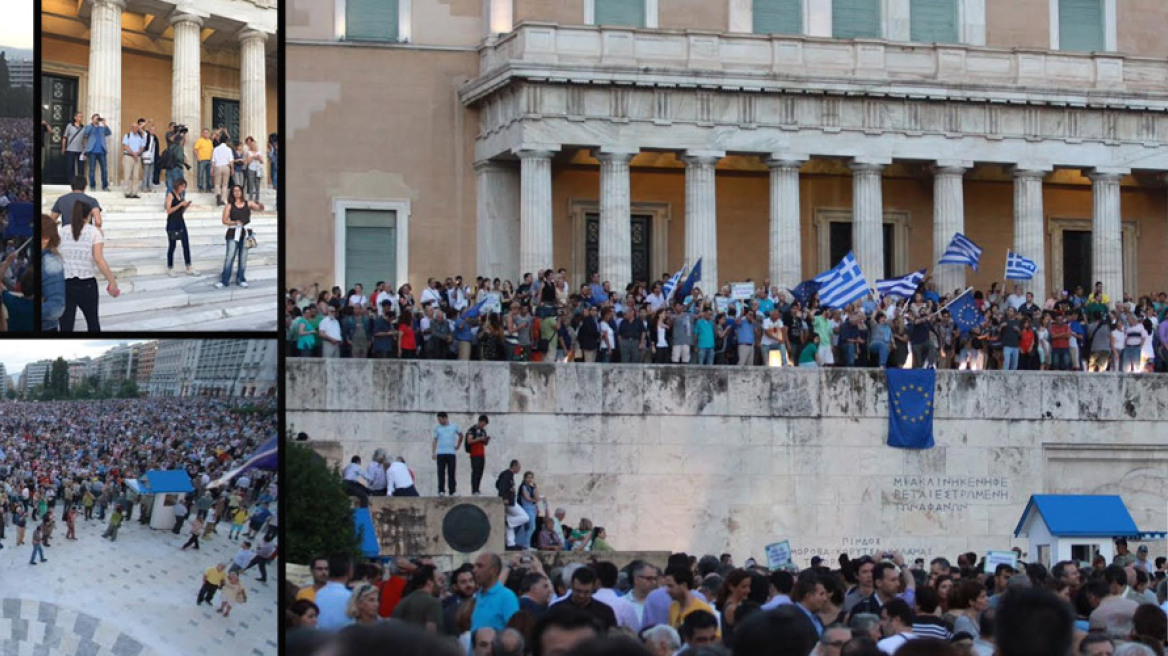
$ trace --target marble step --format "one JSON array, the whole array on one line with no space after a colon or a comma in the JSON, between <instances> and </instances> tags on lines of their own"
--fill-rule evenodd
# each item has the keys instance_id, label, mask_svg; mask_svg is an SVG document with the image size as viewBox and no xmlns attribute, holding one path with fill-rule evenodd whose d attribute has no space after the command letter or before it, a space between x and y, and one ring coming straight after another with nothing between
<instances>
[{"instance_id":1,"label":"marble step","mask_svg":"<svg viewBox=\"0 0 1168 656\"><path fill-rule=\"evenodd\" d=\"M151 310L108 315L104 309L110 299L107 295L101 302L102 324L103 331L166 332L198 331L275 332L278 322L274 305L259 302L254 298L243 298L214 304L194 305L182 308L171 308L164 312ZM85 330L84 318L79 315L74 329L79 333ZM267 293L275 299L274 290Z\"/></svg>"},{"instance_id":2,"label":"marble step","mask_svg":"<svg viewBox=\"0 0 1168 656\"><path fill-rule=\"evenodd\" d=\"M103 320L119 315L146 312L165 312L180 311L186 308L198 308L215 307L236 301L248 300L258 308L265 308L274 316L276 309L276 278L274 273L269 278L256 280L253 284L249 279L249 288L243 288L233 284L227 288L217 289L212 285L218 280L211 275L200 278L187 278L190 282L185 288L165 289L156 289L138 292L125 292L116 299L109 296L103 288L99 306Z\"/></svg>"},{"instance_id":3,"label":"marble step","mask_svg":"<svg viewBox=\"0 0 1168 656\"><path fill-rule=\"evenodd\" d=\"M142 249L105 249L105 255L108 263L121 285L127 279L139 276L161 275L166 273L166 244ZM220 240L212 245L192 245L192 263L195 269L204 272L217 272L221 270L225 254L224 242ZM247 267L249 272L255 268L266 266L277 266L278 256L274 241L267 244L262 244L248 253ZM176 268L184 269L180 246L175 253Z\"/></svg>"}]
</instances>

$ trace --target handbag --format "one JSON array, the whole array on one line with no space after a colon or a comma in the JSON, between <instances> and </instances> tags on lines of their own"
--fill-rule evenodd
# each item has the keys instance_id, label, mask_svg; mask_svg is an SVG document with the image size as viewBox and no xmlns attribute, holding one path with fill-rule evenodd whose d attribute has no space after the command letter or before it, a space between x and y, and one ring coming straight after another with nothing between
<instances>
[{"instance_id":1,"label":"handbag","mask_svg":"<svg viewBox=\"0 0 1168 656\"><path fill-rule=\"evenodd\" d=\"M256 247L258 243L256 238L254 235L254 230L247 230L247 234L245 242L248 249L251 249Z\"/></svg>"}]
</instances>

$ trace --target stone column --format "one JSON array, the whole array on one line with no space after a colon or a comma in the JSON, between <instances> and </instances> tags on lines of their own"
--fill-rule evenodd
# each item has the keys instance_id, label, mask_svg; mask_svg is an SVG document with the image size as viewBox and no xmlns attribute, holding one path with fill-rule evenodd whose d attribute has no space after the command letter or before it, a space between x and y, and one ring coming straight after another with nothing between
<instances>
[{"instance_id":1,"label":"stone column","mask_svg":"<svg viewBox=\"0 0 1168 656\"><path fill-rule=\"evenodd\" d=\"M268 35L264 32L252 29L246 29L240 34L241 50L241 69L240 136L241 142L251 135L257 142L257 149L266 155L266 146L268 133L266 99L266 67L265 44Z\"/></svg>"},{"instance_id":2,"label":"stone column","mask_svg":"<svg viewBox=\"0 0 1168 656\"><path fill-rule=\"evenodd\" d=\"M1093 284L1097 281L1102 281L1104 294L1110 297L1112 304L1121 301L1123 292L1122 234L1121 215L1120 182L1124 173L1116 171L1104 171L1096 169L1087 176L1092 180L1093 186L1092 261Z\"/></svg>"},{"instance_id":3,"label":"stone column","mask_svg":"<svg viewBox=\"0 0 1168 656\"><path fill-rule=\"evenodd\" d=\"M520 280L519 261L520 230L519 225L519 195L520 185L518 168L490 160L475 163L477 187L476 201L477 217L477 261L476 272L481 275L516 281Z\"/></svg>"},{"instance_id":4,"label":"stone column","mask_svg":"<svg viewBox=\"0 0 1168 656\"><path fill-rule=\"evenodd\" d=\"M1017 168L1013 170L1014 178L1014 251L1019 254L1034 261L1038 267L1033 279L1029 281L1019 281L1024 289L1033 293L1036 303L1041 304L1045 302L1046 284L1044 235L1045 227L1043 204L1043 179L1046 172L1042 170ZM1013 281L1003 281L1008 290L1012 290Z\"/></svg>"},{"instance_id":5,"label":"stone column","mask_svg":"<svg viewBox=\"0 0 1168 656\"><path fill-rule=\"evenodd\" d=\"M610 281L613 289L623 289L631 280L631 203L629 163L637 151L613 148L604 148L596 155L600 162L600 208L599 273L602 281Z\"/></svg>"},{"instance_id":6,"label":"stone column","mask_svg":"<svg viewBox=\"0 0 1168 656\"><path fill-rule=\"evenodd\" d=\"M855 161L849 165L853 172L853 250L861 270L870 285L874 286L876 280L884 279L882 173L885 163ZM839 262L829 262L827 266L835 266Z\"/></svg>"},{"instance_id":7,"label":"stone column","mask_svg":"<svg viewBox=\"0 0 1168 656\"><path fill-rule=\"evenodd\" d=\"M172 90L172 120L188 127L190 131L185 141L186 160L192 167L192 171L187 174L188 183L192 177L197 178L196 160L193 146L202 131L200 106L201 102L201 41L200 36L203 19L199 16L179 11L170 20L174 32Z\"/></svg>"},{"instance_id":8,"label":"stone column","mask_svg":"<svg viewBox=\"0 0 1168 656\"><path fill-rule=\"evenodd\" d=\"M520 159L520 251L519 255L520 275L528 273L538 276L538 270L553 267L553 238L551 160L558 147L520 147L513 150Z\"/></svg>"},{"instance_id":9,"label":"stone column","mask_svg":"<svg viewBox=\"0 0 1168 656\"><path fill-rule=\"evenodd\" d=\"M769 275L772 285L781 288L793 288L802 281L800 187L799 168L807 159L800 157L785 157L774 153L767 161L770 171L770 226Z\"/></svg>"},{"instance_id":10,"label":"stone column","mask_svg":"<svg viewBox=\"0 0 1168 656\"><path fill-rule=\"evenodd\" d=\"M933 263L938 262L956 232L964 232L963 187L963 176L968 168L964 166L938 162L934 172ZM934 268L933 275L936 291L941 295L951 294L957 289L964 289L966 285L965 266L941 265ZM894 272L894 275L901 275L905 272Z\"/></svg>"},{"instance_id":11,"label":"stone column","mask_svg":"<svg viewBox=\"0 0 1168 656\"><path fill-rule=\"evenodd\" d=\"M125 6L125 0L93 0L90 20L89 71L86 125L90 123L91 116L96 113L106 120L106 126L112 131L106 141L108 148L107 163L111 185L117 186L119 181L120 160L122 132L120 122L122 111L121 99L122 95L121 16ZM100 176L95 180L100 184Z\"/></svg>"},{"instance_id":12,"label":"stone column","mask_svg":"<svg viewBox=\"0 0 1168 656\"><path fill-rule=\"evenodd\" d=\"M488 0L484 3L487 16L485 24L488 37L511 32L514 21L514 11L513 0Z\"/></svg>"},{"instance_id":13,"label":"stone column","mask_svg":"<svg viewBox=\"0 0 1168 656\"><path fill-rule=\"evenodd\" d=\"M686 265L691 268L701 259L702 263L702 278L698 286L710 295L717 291L719 282L718 267L715 165L726 154L722 151L700 151L690 150L682 158L686 165L685 183L686 205L685 250Z\"/></svg>"},{"instance_id":14,"label":"stone column","mask_svg":"<svg viewBox=\"0 0 1168 656\"><path fill-rule=\"evenodd\" d=\"M739 33L753 33L754 28L753 23L753 4L752 0L728 0L728 31Z\"/></svg>"}]
</instances>

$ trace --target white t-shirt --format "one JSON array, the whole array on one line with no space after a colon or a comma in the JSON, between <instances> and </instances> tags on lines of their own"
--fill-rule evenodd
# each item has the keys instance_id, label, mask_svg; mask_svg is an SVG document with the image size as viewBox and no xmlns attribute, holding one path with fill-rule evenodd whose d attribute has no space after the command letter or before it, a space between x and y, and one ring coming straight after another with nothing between
<instances>
[{"instance_id":1,"label":"white t-shirt","mask_svg":"<svg viewBox=\"0 0 1168 656\"><path fill-rule=\"evenodd\" d=\"M608 322L600 321L600 331L601 335L600 350L611 350L615 344L615 336L612 328Z\"/></svg>"},{"instance_id":2,"label":"white t-shirt","mask_svg":"<svg viewBox=\"0 0 1168 656\"><path fill-rule=\"evenodd\" d=\"M763 345L770 345L777 344L780 342L768 334L769 331L775 328L783 328L783 323L781 319L773 320L769 317L764 320L762 325L763 329L763 333L761 343Z\"/></svg>"},{"instance_id":3,"label":"white t-shirt","mask_svg":"<svg viewBox=\"0 0 1168 656\"><path fill-rule=\"evenodd\" d=\"M1012 294L1007 297L1006 301L1008 306L1013 308L1017 310L1026 303L1025 295L1020 295Z\"/></svg>"},{"instance_id":4,"label":"white t-shirt","mask_svg":"<svg viewBox=\"0 0 1168 656\"><path fill-rule=\"evenodd\" d=\"M318 326L318 330L322 335L326 335L331 338L339 342L341 339L341 327L339 321L335 318L327 316L321 320Z\"/></svg>"},{"instance_id":5,"label":"white t-shirt","mask_svg":"<svg viewBox=\"0 0 1168 656\"><path fill-rule=\"evenodd\" d=\"M61 242L58 250L64 265L64 273L66 280L73 278L83 279L96 278L97 273L93 254L94 246L104 242L104 238L101 232L91 224L87 223L82 230L79 239L74 240L71 226L67 222L59 230Z\"/></svg>"},{"instance_id":6,"label":"white t-shirt","mask_svg":"<svg viewBox=\"0 0 1168 656\"><path fill-rule=\"evenodd\" d=\"M364 306L368 305L369 299L362 294L352 294L348 299L348 305L359 305Z\"/></svg>"},{"instance_id":7,"label":"white t-shirt","mask_svg":"<svg viewBox=\"0 0 1168 656\"><path fill-rule=\"evenodd\" d=\"M1111 331L1111 347L1116 350L1121 350L1124 348L1126 336L1126 332L1120 328L1116 328Z\"/></svg>"},{"instance_id":8,"label":"white t-shirt","mask_svg":"<svg viewBox=\"0 0 1168 656\"><path fill-rule=\"evenodd\" d=\"M415 484L406 464L395 460L390 466L387 471L388 489L393 490L407 488Z\"/></svg>"},{"instance_id":9,"label":"white t-shirt","mask_svg":"<svg viewBox=\"0 0 1168 656\"><path fill-rule=\"evenodd\" d=\"M654 313L660 309L665 305L665 301L663 295L654 293L648 295L645 300L648 305L650 314Z\"/></svg>"},{"instance_id":10,"label":"white t-shirt","mask_svg":"<svg viewBox=\"0 0 1168 656\"><path fill-rule=\"evenodd\" d=\"M878 649L885 654L894 655L899 648L915 637L912 633L900 633L886 638L881 639L877 644Z\"/></svg>"},{"instance_id":11,"label":"white t-shirt","mask_svg":"<svg viewBox=\"0 0 1168 656\"><path fill-rule=\"evenodd\" d=\"M224 142L214 148L212 155L212 165L217 167L220 166L232 166L234 159L234 151Z\"/></svg>"},{"instance_id":12,"label":"white t-shirt","mask_svg":"<svg viewBox=\"0 0 1168 656\"><path fill-rule=\"evenodd\" d=\"M432 302L436 305L441 304L441 296L438 291L437 291L432 288L426 288L422 293L421 298L421 302L423 306L428 302Z\"/></svg>"}]
</instances>

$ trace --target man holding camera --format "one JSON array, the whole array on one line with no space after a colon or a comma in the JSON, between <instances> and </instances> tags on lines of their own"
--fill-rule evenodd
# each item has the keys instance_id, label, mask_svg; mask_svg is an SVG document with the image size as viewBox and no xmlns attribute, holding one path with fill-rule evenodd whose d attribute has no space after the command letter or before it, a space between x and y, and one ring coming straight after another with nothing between
<instances>
[{"instance_id":1,"label":"man holding camera","mask_svg":"<svg viewBox=\"0 0 1168 656\"><path fill-rule=\"evenodd\" d=\"M86 127L83 133L83 137L85 144L83 154L88 161L89 188L96 188L95 175L95 169L100 164L101 169L102 191L108 191L107 154L106 138L112 133L104 120L96 113L91 116L91 124Z\"/></svg>"}]
</instances>

